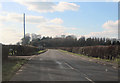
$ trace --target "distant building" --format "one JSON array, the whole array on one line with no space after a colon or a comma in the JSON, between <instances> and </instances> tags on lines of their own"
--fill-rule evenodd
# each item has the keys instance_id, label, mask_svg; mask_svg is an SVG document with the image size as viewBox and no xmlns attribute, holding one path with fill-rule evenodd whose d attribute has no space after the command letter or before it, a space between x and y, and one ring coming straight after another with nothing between
<instances>
[{"instance_id":1,"label":"distant building","mask_svg":"<svg viewBox=\"0 0 120 83\"><path fill-rule=\"evenodd\" d=\"M37 35L37 38L40 39L41 39L41 35Z\"/></svg>"},{"instance_id":2,"label":"distant building","mask_svg":"<svg viewBox=\"0 0 120 83\"><path fill-rule=\"evenodd\" d=\"M61 38L65 38L65 35L61 35Z\"/></svg>"},{"instance_id":3,"label":"distant building","mask_svg":"<svg viewBox=\"0 0 120 83\"><path fill-rule=\"evenodd\" d=\"M65 38L69 39L72 38L72 39L76 39L78 38L74 35L69 35Z\"/></svg>"}]
</instances>

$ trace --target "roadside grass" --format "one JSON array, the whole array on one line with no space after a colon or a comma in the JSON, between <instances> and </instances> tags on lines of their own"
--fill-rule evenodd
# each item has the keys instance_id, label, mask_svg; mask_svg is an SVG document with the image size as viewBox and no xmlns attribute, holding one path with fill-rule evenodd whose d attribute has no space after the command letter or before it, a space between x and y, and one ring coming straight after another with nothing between
<instances>
[{"instance_id":1,"label":"roadside grass","mask_svg":"<svg viewBox=\"0 0 120 83\"><path fill-rule=\"evenodd\" d=\"M4 61L3 60L2 67L2 81L9 81L15 74L22 66L23 65L28 61L27 59L13 58L8 58L8 60ZM46 50L41 50L30 55L39 54L46 52L48 50L44 49ZM9 54L11 54L10 52Z\"/></svg>"},{"instance_id":2,"label":"roadside grass","mask_svg":"<svg viewBox=\"0 0 120 83\"><path fill-rule=\"evenodd\" d=\"M102 59L98 57L99 58L97 58L90 56L86 56L82 54L78 54L76 53L70 52L63 50L60 49L60 51L72 54L79 56L82 56L93 59L102 60L108 62L110 62L120 64L120 58L117 58L113 60L106 59Z\"/></svg>"},{"instance_id":3,"label":"roadside grass","mask_svg":"<svg viewBox=\"0 0 120 83\"><path fill-rule=\"evenodd\" d=\"M38 54L46 52L48 50L41 50L37 52Z\"/></svg>"},{"instance_id":4,"label":"roadside grass","mask_svg":"<svg viewBox=\"0 0 120 83\"><path fill-rule=\"evenodd\" d=\"M48 50L44 49L46 50L41 50L33 53L29 55L36 55L46 52Z\"/></svg>"},{"instance_id":5,"label":"roadside grass","mask_svg":"<svg viewBox=\"0 0 120 83\"><path fill-rule=\"evenodd\" d=\"M9 81L13 76L21 67L21 66L27 62L27 60L25 59L13 58L15 59L8 58L8 60L4 61L2 67L2 81Z\"/></svg>"},{"instance_id":6,"label":"roadside grass","mask_svg":"<svg viewBox=\"0 0 120 83\"><path fill-rule=\"evenodd\" d=\"M63 50L60 49L60 51L72 54L81 56L85 56L81 54L75 54L77 53L70 52ZM87 57L86 55L85 57Z\"/></svg>"}]
</instances>

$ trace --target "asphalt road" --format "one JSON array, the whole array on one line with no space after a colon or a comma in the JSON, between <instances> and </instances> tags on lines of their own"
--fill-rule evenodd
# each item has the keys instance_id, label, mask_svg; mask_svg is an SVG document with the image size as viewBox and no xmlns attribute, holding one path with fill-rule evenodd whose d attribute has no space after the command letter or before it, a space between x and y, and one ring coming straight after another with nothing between
<instances>
[{"instance_id":1,"label":"asphalt road","mask_svg":"<svg viewBox=\"0 0 120 83\"><path fill-rule=\"evenodd\" d=\"M85 60L81 59L81 57L79 56L74 55L65 53L58 50L49 49L48 51L44 53L34 57L32 57L30 61L21 68L11 80L12 81L89 81L93 83L95 82L93 81L117 81L118 79L118 70L108 65L104 65L93 62L92 62Z\"/></svg>"}]
</instances>

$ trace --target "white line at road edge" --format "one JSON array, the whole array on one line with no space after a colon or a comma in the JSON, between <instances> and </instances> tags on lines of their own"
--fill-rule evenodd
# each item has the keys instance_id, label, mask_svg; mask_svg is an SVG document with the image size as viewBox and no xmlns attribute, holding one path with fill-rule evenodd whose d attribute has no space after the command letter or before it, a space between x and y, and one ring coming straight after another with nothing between
<instances>
[{"instance_id":1,"label":"white line at road edge","mask_svg":"<svg viewBox=\"0 0 120 83\"><path fill-rule=\"evenodd\" d=\"M28 59L31 60L34 56L33 54L33 56Z\"/></svg>"}]
</instances>

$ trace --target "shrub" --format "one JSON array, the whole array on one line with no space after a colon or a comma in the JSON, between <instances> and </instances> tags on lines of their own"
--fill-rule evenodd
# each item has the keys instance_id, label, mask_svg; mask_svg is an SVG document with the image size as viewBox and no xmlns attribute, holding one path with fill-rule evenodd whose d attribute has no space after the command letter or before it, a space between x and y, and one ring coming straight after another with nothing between
<instances>
[{"instance_id":1,"label":"shrub","mask_svg":"<svg viewBox=\"0 0 120 83\"><path fill-rule=\"evenodd\" d=\"M75 53L82 54L87 56L96 57L97 58L98 57L102 59L106 59L113 60L117 58L119 58L120 54L120 46L116 45L111 45L109 46L93 46L79 47L72 47L74 48L70 47L64 47L60 48L60 49Z\"/></svg>"},{"instance_id":2,"label":"shrub","mask_svg":"<svg viewBox=\"0 0 120 83\"><path fill-rule=\"evenodd\" d=\"M11 55L16 56L23 55L21 56L27 55L31 55L36 52L40 50L42 50L38 48L33 46L28 46L14 45L2 45L2 58L3 60L7 60L8 56L8 55L12 54ZM11 49L11 50L10 51L10 49Z\"/></svg>"}]
</instances>

